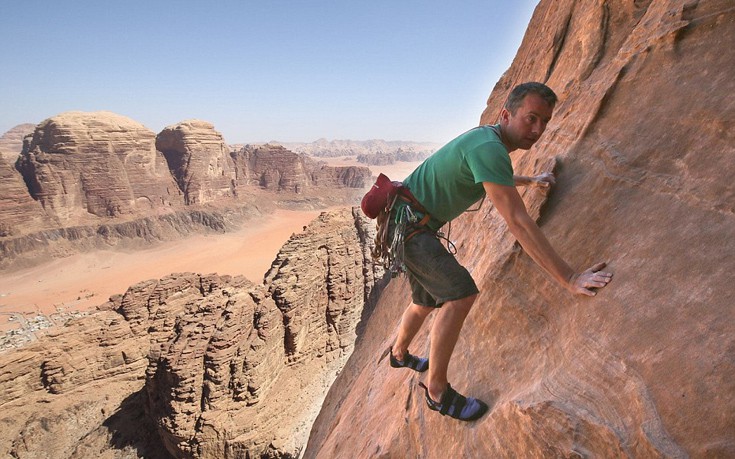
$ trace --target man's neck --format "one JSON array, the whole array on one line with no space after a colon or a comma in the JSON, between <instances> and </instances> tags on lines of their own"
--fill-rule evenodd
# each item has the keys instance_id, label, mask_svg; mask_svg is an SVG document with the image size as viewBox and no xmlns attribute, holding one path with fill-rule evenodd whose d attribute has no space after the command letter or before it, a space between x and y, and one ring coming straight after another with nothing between
<instances>
[{"instance_id":1,"label":"man's neck","mask_svg":"<svg viewBox=\"0 0 735 459\"><path fill-rule=\"evenodd\" d=\"M499 123L499 133L501 141L504 145L508 151L508 153L510 153L516 150L517 148L513 146L512 145L509 141L505 133L505 126L501 123Z\"/></svg>"}]
</instances>

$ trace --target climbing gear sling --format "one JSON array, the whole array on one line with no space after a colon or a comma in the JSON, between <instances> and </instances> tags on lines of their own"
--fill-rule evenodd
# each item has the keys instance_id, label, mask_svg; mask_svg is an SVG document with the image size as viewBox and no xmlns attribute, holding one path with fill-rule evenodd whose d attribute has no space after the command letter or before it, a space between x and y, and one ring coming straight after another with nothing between
<instances>
[{"instance_id":1,"label":"climbing gear sling","mask_svg":"<svg viewBox=\"0 0 735 459\"><path fill-rule=\"evenodd\" d=\"M381 173L373 186L363 198L360 206L367 217L376 220L376 232L375 245L371 254L374 260L381 260L384 268L390 271L392 278L406 272L404 261L404 244L417 235L424 232L428 232L438 238L445 239L449 252L456 255L456 247L442 232L431 229L426 225L432 220L432 216L415 197L408 187L404 186L401 182L391 181L388 177ZM393 222L389 221L394 213Z\"/></svg>"}]
</instances>

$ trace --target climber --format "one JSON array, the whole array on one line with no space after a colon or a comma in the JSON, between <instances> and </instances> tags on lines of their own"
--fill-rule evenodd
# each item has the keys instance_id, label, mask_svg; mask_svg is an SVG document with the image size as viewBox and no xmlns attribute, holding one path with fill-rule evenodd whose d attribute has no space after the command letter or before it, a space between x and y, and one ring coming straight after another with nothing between
<instances>
[{"instance_id":1,"label":"climber","mask_svg":"<svg viewBox=\"0 0 735 459\"><path fill-rule=\"evenodd\" d=\"M604 271L605 263L599 263L581 272L575 272L556 252L528 213L516 186L532 186L547 188L555 183L555 177L549 172L532 177L514 176L509 153L518 149L527 150L538 141L551 118L558 97L550 88L540 83L531 82L518 85L511 92L500 114L499 124L479 126L464 133L440 149L420 165L403 182L423 208L424 213L408 202L398 200L391 211L389 233L401 222L408 225L403 234L403 262L412 292L412 302L402 316L395 343L390 348L390 366L396 368L408 368L420 372L428 371L427 384L419 383L424 390L427 404L430 409L460 420L470 421L480 418L488 409L488 405L475 398L462 396L449 384L447 374L449 362L464 322L479 292L470 274L443 245L436 233L441 227L468 209L485 195L508 224L508 228L531 258L571 293L592 296L611 281L612 274ZM427 316L438 309L430 334L430 349L428 358L411 355L408 348Z\"/></svg>"}]
</instances>

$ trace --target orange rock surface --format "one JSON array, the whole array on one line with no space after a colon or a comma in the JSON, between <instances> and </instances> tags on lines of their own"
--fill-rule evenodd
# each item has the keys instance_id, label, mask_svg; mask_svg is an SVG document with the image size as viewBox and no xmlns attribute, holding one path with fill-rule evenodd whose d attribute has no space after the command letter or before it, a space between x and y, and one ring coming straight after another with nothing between
<instances>
[{"instance_id":1,"label":"orange rock surface","mask_svg":"<svg viewBox=\"0 0 735 459\"><path fill-rule=\"evenodd\" d=\"M531 189L523 193L527 205L554 246L572 265L580 269L605 260L616 277L594 298L574 297L555 284L518 246L491 205L460 218L452 228L462 262L468 266L482 291L466 322L450 367L450 383L462 392L490 402L491 412L475 423L464 424L426 409L417 373L390 369L386 353L410 293L405 281L393 281L381 299L348 364L332 388L311 435L305 458L363 457L735 457L735 286L731 280L735 265L735 125L734 71L735 9L729 0L576 1L544 0L537 7L515 61L493 90L480 123L493 123L511 86L530 79L548 83L561 98L547 132L529 152L513 152L515 172L526 175L556 169L558 183L548 198ZM426 329L416 340L412 351L421 355L429 351Z\"/></svg>"}]
</instances>

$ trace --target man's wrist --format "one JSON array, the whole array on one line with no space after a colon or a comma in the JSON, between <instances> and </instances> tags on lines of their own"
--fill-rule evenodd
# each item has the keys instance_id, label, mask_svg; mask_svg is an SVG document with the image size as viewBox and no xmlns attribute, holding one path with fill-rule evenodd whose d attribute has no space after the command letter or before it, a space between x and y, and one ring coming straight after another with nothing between
<instances>
[{"instance_id":1,"label":"man's wrist","mask_svg":"<svg viewBox=\"0 0 735 459\"><path fill-rule=\"evenodd\" d=\"M514 181L517 187L518 186L526 186L530 185L534 183L534 178L528 176L514 175Z\"/></svg>"}]
</instances>

